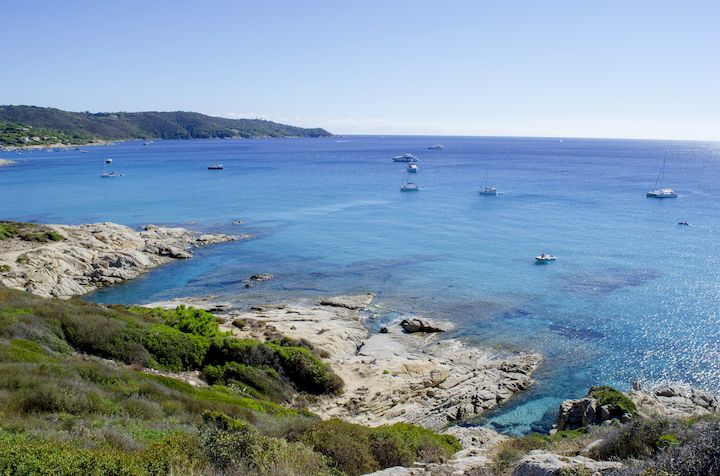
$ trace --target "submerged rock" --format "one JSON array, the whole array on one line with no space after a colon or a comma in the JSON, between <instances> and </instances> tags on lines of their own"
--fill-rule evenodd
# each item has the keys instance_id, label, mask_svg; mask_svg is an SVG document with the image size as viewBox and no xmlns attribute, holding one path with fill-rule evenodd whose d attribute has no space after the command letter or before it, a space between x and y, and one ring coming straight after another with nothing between
<instances>
[{"instance_id":1,"label":"submerged rock","mask_svg":"<svg viewBox=\"0 0 720 476\"><path fill-rule=\"evenodd\" d=\"M414 318L416 319L405 319L401 321L400 325L405 333L416 333L420 332L424 333L428 333L445 332L442 328L436 327L425 321L420 319Z\"/></svg>"},{"instance_id":2,"label":"submerged rock","mask_svg":"<svg viewBox=\"0 0 720 476\"><path fill-rule=\"evenodd\" d=\"M251 281L265 281L269 280L273 278L272 274L263 273L265 274L257 274L251 275L248 279Z\"/></svg>"}]
</instances>

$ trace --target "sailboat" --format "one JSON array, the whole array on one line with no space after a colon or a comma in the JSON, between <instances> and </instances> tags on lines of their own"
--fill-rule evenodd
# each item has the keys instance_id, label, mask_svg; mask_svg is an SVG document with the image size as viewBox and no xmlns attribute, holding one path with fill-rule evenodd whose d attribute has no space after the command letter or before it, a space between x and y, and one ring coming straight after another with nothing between
<instances>
[{"instance_id":1,"label":"sailboat","mask_svg":"<svg viewBox=\"0 0 720 476\"><path fill-rule=\"evenodd\" d=\"M663 164L660 172L659 173L654 186L654 190L646 193L646 196L652 198L677 198L678 196L673 189L669 188L657 188L659 183L661 184L664 179L664 175L666 162L667 158L667 151L664 156Z\"/></svg>"},{"instance_id":2,"label":"sailboat","mask_svg":"<svg viewBox=\"0 0 720 476\"><path fill-rule=\"evenodd\" d=\"M104 161L103 169L100 175L101 178L106 178L119 177L124 175L124 174L112 171L108 171L105 166L112 164L112 159L106 158Z\"/></svg>"},{"instance_id":3,"label":"sailboat","mask_svg":"<svg viewBox=\"0 0 720 476\"><path fill-rule=\"evenodd\" d=\"M488 196L493 196L497 195L497 191L495 187L488 187L488 178L487 180L488 174L487 170L486 168L485 179L485 186L479 191L479 195Z\"/></svg>"}]
</instances>

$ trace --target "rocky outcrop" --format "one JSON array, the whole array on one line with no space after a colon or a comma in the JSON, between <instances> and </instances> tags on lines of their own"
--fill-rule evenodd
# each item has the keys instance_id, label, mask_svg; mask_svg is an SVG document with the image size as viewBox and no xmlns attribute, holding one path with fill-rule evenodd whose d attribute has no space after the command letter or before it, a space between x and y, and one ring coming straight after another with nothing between
<instances>
[{"instance_id":1,"label":"rocky outcrop","mask_svg":"<svg viewBox=\"0 0 720 476\"><path fill-rule=\"evenodd\" d=\"M265 274L256 274L252 275L248 278L250 282L251 281L256 281L256 282L269 280L273 278L272 274L263 273Z\"/></svg>"},{"instance_id":2,"label":"rocky outcrop","mask_svg":"<svg viewBox=\"0 0 720 476\"><path fill-rule=\"evenodd\" d=\"M0 159L0 167L12 165L16 163L15 161L4 159Z\"/></svg>"},{"instance_id":3,"label":"rocky outcrop","mask_svg":"<svg viewBox=\"0 0 720 476\"><path fill-rule=\"evenodd\" d=\"M635 403L640 414L647 416L661 416L677 418L684 418L715 413L720 413L720 398L716 395L684 385L675 385L663 386L650 390L643 390L637 383L634 389L628 395Z\"/></svg>"},{"instance_id":4,"label":"rocky outcrop","mask_svg":"<svg viewBox=\"0 0 720 476\"><path fill-rule=\"evenodd\" d=\"M372 294L358 296L345 296L322 299L317 305L310 301L301 301L279 306L264 306L229 316L228 320L239 318L247 322L262 321L262 326L248 325L239 330L228 323L222 327L241 337L266 338L268 330L296 339L304 339L326 355L332 368L345 381L345 393L339 397L319 398L310 409L327 418L335 417L354 422L375 425L398 422L409 422L433 429L441 429L453 422L473 417L495 406L530 386L532 373L541 359L535 355L488 352L469 346L457 339L441 340L434 334L404 334L399 327L391 327L387 333L369 333L363 322L362 309L371 302Z\"/></svg>"},{"instance_id":5,"label":"rocky outcrop","mask_svg":"<svg viewBox=\"0 0 720 476\"><path fill-rule=\"evenodd\" d=\"M0 241L0 285L30 292L40 296L65 298L90 292L100 287L111 285L133 278L153 268L173 260L190 258L194 247L235 240L234 236L200 234L180 228L172 228L149 225L141 231L113 223L98 223L75 226L55 225L44 225L44 228L58 233L64 237L61 241L36 242L13 238Z\"/></svg>"},{"instance_id":6,"label":"rocky outcrop","mask_svg":"<svg viewBox=\"0 0 720 476\"><path fill-rule=\"evenodd\" d=\"M597 425L614 420L622 422L629 421L636 413L635 405L626 395L613 388L605 386L591 387L585 398L574 400L563 401L560 407L556 426L556 430L572 430L593 425Z\"/></svg>"},{"instance_id":7,"label":"rocky outcrop","mask_svg":"<svg viewBox=\"0 0 720 476\"><path fill-rule=\"evenodd\" d=\"M429 323L423 320L415 318L416 319L405 319L400 322L401 327L405 333L430 333L445 332L444 330Z\"/></svg>"},{"instance_id":8,"label":"rocky outcrop","mask_svg":"<svg viewBox=\"0 0 720 476\"><path fill-rule=\"evenodd\" d=\"M608 474L623 467L622 463L605 461L598 461L582 456L563 456L539 450L535 450L530 452L512 472L512 476L559 476L565 474L590 474L597 475Z\"/></svg>"}]
</instances>

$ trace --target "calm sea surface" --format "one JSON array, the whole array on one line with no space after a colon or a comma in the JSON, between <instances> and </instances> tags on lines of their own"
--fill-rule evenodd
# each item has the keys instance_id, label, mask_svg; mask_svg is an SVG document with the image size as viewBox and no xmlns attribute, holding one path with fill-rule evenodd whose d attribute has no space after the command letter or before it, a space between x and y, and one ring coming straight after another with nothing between
<instances>
[{"instance_id":1,"label":"calm sea surface","mask_svg":"<svg viewBox=\"0 0 720 476\"><path fill-rule=\"evenodd\" d=\"M590 384L612 384L626 389L633 381L681 381L720 392L720 143L564 139L395 137L348 137L315 139L158 141L147 145L135 142L77 150L0 153L0 157L20 161L15 167L0 168L0 217L7 219L60 223L112 221L135 227L149 223L181 225L198 230L253 234L255 239L197 250L195 259L170 264L136 280L89 296L94 301L131 303L210 293L263 301L292 297L373 291L386 311L379 320L391 320L403 313L455 322L453 333L492 348L538 352L545 356L536 387L481 421L516 433L544 427L562 399L583 395ZM419 158L418 193L399 192L406 164L392 163L390 156L412 151ZM680 194L678 199L646 199L667 153L666 183ZM243 281L252 273L273 273L276 279L245 290ZM111 179L99 178L104 156L113 158L113 169L126 175ZM477 195L487 172L489 183L504 194L491 198ZM557 262L538 266L532 258L541 251L559 256ZM224 171L207 171L210 162L223 162ZM446 150L432 152L425 147L440 142Z\"/></svg>"}]
</instances>

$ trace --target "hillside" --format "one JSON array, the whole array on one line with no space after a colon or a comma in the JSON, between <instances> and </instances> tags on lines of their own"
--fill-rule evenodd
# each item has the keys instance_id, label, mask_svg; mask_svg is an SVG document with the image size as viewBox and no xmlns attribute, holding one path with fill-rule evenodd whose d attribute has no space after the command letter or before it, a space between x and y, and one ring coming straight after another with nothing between
<instances>
[{"instance_id":1,"label":"hillside","mask_svg":"<svg viewBox=\"0 0 720 476\"><path fill-rule=\"evenodd\" d=\"M303 408L308 400L340 392L343 384L309 343L280 337L272 340L237 339L222 331L213 315L197 309L181 307L171 310L94 305L75 298L68 301L40 298L24 292L0 287L0 474L125 475L320 475L359 475L390 466L445 460L461 447L455 438L403 423L372 428L335 420L323 421Z\"/></svg>"},{"instance_id":2,"label":"hillside","mask_svg":"<svg viewBox=\"0 0 720 476\"><path fill-rule=\"evenodd\" d=\"M34 143L43 143L44 138L56 138L64 143L77 144L87 143L94 140L168 139L215 138L304 137L321 137L332 135L322 128L307 129L258 119L231 119L209 116L194 112L160 112L156 111L142 112L122 112L106 113L72 112L57 109L32 106L8 106L0 106L0 141L7 145L26 145ZM34 136L40 139L32 141Z\"/></svg>"}]
</instances>

